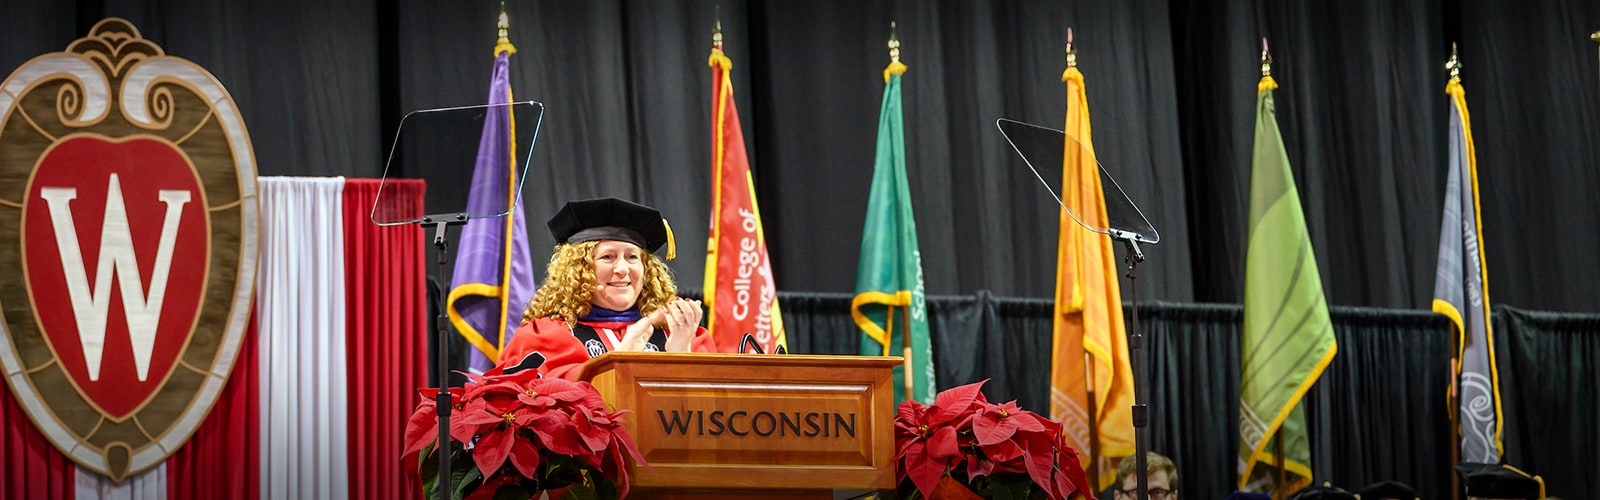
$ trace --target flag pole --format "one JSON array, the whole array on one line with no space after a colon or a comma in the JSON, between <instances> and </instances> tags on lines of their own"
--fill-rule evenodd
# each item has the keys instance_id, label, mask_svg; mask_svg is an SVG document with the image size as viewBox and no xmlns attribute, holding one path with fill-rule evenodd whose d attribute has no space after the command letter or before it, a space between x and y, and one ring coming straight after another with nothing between
<instances>
[{"instance_id":1,"label":"flag pole","mask_svg":"<svg viewBox=\"0 0 1600 500\"><path fill-rule=\"evenodd\" d=\"M1600 43L1600 31L1595 31L1590 35L1590 39L1596 43Z\"/></svg>"},{"instance_id":2,"label":"flag pole","mask_svg":"<svg viewBox=\"0 0 1600 500\"><path fill-rule=\"evenodd\" d=\"M1092 358L1086 352L1084 358L1086 397L1085 407L1087 411L1089 434L1089 466L1088 470L1093 488L1099 490L1101 474L1099 467L1102 460L1101 454L1100 437L1098 430L1098 409L1096 403L1094 373L1090 362ZM1067 39L1065 49L1067 67L1072 68L1077 67L1077 55L1073 42L1074 38L1072 29L1069 25L1067 32ZM1114 483L1121 478L1113 478Z\"/></svg>"},{"instance_id":3,"label":"flag pole","mask_svg":"<svg viewBox=\"0 0 1600 500\"><path fill-rule=\"evenodd\" d=\"M913 358L913 352L911 330L910 304L900 310L904 316L900 336L902 337L903 379L906 400L916 401ZM900 63L900 44L896 31L896 22L890 21L890 35L887 42L887 48L891 63L890 68ZM890 306L886 314L889 327L887 335L891 340L894 334L892 329L893 319L896 314L896 307ZM887 84L890 70L886 69L884 75Z\"/></svg>"},{"instance_id":4,"label":"flag pole","mask_svg":"<svg viewBox=\"0 0 1600 500\"><path fill-rule=\"evenodd\" d=\"M902 350L904 371L904 382L907 401L917 401L914 391L915 387L912 342L910 323L910 306L900 308L905 316L901 332L903 348ZM892 317L895 308L890 307L890 314Z\"/></svg>"},{"instance_id":5,"label":"flag pole","mask_svg":"<svg viewBox=\"0 0 1600 500\"><path fill-rule=\"evenodd\" d=\"M1276 482L1273 492L1273 496L1274 500L1283 500L1287 498L1287 493L1285 490L1287 480L1284 462L1283 437L1280 435L1274 439L1274 449Z\"/></svg>"},{"instance_id":6,"label":"flag pole","mask_svg":"<svg viewBox=\"0 0 1600 500\"><path fill-rule=\"evenodd\" d=\"M1283 437L1281 433L1276 436L1269 435L1264 438L1273 440L1274 471L1275 483L1272 494L1274 500L1282 500L1286 498L1286 489L1287 479L1284 460ZM1262 50L1260 60L1261 77L1266 78L1271 76L1271 60L1267 38L1262 36Z\"/></svg>"},{"instance_id":7,"label":"flag pole","mask_svg":"<svg viewBox=\"0 0 1600 500\"><path fill-rule=\"evenodd\" d=\"M1461 352L1461 340L1460 335L1452 336L1451 378L1448 391L1447 399L1449 406L1447 410L1450 419L1451 429L1451 439L1450 443L1451 453L1451 466L1459 465L1461 457L1459 409L1459 397L1457 385L1459 378L1461 366L1461 361L1456 355ZM1457 44L1452 41L1452 53L1445 65L1450 82L1460 82L1459 76L1461 65L1457 51ZM1452 499L1459 500L1461 492L1460 480L1451 482Z\"/></svg>"}]
</instances>

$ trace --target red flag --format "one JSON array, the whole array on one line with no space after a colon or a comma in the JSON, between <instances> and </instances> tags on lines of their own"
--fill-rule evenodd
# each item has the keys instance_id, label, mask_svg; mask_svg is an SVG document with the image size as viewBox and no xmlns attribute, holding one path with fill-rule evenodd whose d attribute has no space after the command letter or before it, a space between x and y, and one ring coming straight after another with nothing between
<instances>
[{"instance_id":1,"label":"red flag","mask_svg":"<svg viewBox=\"0 0 1600 500\"><path fill-rule=\"evenodd\" d=\"M717 43L711 52L709 64L713 69L712 160L712 186L713 198L705 277L705 304L710 311L707 327L720 352L751 352L744 339L748 336L766 353L773 353L781 346L786 352L787 344L776 298L776 291L739 120L735 107L729 73L732 64Z\"/></svg>"}]
</instances>

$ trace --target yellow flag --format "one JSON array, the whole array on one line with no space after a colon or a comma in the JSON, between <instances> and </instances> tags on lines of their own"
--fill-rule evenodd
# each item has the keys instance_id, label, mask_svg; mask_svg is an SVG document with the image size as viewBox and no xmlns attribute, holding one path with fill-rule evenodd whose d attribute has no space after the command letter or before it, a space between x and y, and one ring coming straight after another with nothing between
<instances>
[{"instance_id":1,"label":"yellow flag","mask_svg":"<svg viewBox=\"0 0 1600 500\"><path fill-rule=\"evenodd\" d=\"M1059 215L1058 258L1051 382L1051 418L1063 422L1069 445L1079 450L1085 468L1097 460L1101 474L1097 490L1115 482L1115 459L1136 453L1131 414L1134 392L1118 279L1118 267L1110 238L1081 227L1064 211ZM1093 227L1109 227L1098 164L1092 150L1091 129L1083 75L1076 67L1069 67L1062 76L1067 85L1066 146L1063 169L1062 199L1069 209ZM1098 456L1091 457L1091 426L1095 428ZM1091 405L1088 395L1092 391L1094 397Z\"/></svg>"}]
</instances>

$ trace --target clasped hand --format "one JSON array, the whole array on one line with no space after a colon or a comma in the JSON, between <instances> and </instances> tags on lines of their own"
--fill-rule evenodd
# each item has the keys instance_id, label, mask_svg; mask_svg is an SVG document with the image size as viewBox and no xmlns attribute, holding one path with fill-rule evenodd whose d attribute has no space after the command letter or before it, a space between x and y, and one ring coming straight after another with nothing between
<instances>
[{"instance_id":1,"label":"clasped hand","mask_svg":"<svg viewBox=\"0 0 1600 500\"><path fill-rule=\"evenodd\" d=\"M622 343L616 349L620 351L641 351L658 325L668 331L665 350L669 352L689 352L691 342L699 327L703 314L703 310L700 301L687 299L679 297L674 299L627 327Z\"/></svg>"}]
</instances>

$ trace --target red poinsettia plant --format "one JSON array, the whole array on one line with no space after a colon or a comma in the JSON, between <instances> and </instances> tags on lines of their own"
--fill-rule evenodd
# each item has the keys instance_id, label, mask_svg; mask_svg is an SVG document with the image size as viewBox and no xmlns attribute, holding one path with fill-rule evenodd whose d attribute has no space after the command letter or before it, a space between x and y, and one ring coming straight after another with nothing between
<instances>
[{"instance_id":1,"label":"red poinsettia plant","mask_svg":"<svg viewBox=\"0 0 1600 500\"><path fill-rule=\"evenodd\" d=\"M482 375L465 374L471 381L464 387L449 388L453 411L449 428L451 461L450 480L453 498L529 498L548 491L552 498L622 498L629 492L627 457L644 466L631 435L623 428L622 412L608 412L600 395L589 383L539 377L535 369L506 374L498 367ZM436 399L439 389L419 388L421 400L406 426L406 446L402 459L408 470L419 475L428 498L436 498L439 483Z\"/></svg>"},{"instance_id":2,"label":"red poinsettia plant","mask_svg":"<svg viewBox=\"0 0 1600 500\"><path fill-rule=\"evenodd\" d=\"M1087 477L1079 462L1077 451L1066 445L1060 424L1018 407L1014 401L1001 404L990 404L979 390L985 381L949 389L937 394L932 406L909 401L900 404L896 418L897 478L901 498L971 497L1013 499L1049 498L1055 500L1093 497Z\"/></svg>"}]
</instances>

